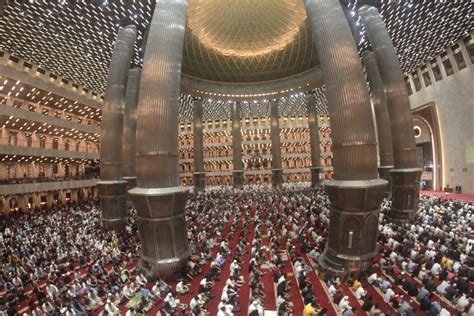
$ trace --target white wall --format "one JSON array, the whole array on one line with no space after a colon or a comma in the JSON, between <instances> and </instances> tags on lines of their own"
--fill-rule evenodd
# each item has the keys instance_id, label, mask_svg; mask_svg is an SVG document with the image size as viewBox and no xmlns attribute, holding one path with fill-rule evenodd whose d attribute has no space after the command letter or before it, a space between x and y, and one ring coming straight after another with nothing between
<instances>
[{"instance_id":1,"label":"white wall","mask_svg":"<svg viewBox=\"0 0 474 316\"><path fill-rule=\"evenodd\" d=\"M465 68L437 82L410 95L410 102L413 109L434 101L438 111L442 142L443 172L443 188L448 184L452 189L456 186L462 186L463 193L467 193L474 194L474 163L468 163L466 160L466 147L470 145L474 147L474 66L471 64Z\"/></svg>"}]
</instances>

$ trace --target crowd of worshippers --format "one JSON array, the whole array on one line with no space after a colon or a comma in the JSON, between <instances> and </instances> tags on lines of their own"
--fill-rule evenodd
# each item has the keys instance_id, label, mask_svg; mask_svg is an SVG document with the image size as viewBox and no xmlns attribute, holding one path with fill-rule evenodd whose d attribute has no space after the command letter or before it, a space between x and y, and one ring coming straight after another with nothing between
<instances>
[{"instance_id":1,"label":"crowd of worshippers","mask_svg":"<svg viewBox=\"0 0 474 316\"><path fill-rule=\"evenodd\" d=\"M127 275L126 265L136 261L139 249L135 239L136 225L132 216L125 231L118 235L101 227L100 220L101 216L97 200L79 205L54 206L50 209L36 209L32 211L20 211L0 215L0 285L2 286L0 300L0 315L26 314L30 315L85 314L100 305L103 298L114 293L119 284L119 280Z\"/></svg>"},{"instance_id":2,"label":"crowd of worshippers","mask_svg":"<svg viewBox=\"0 0 474 316\"><path fill-rule=\"evenodd\" d=\"M415 313L409 303L401 297L394 288L398 287L419 303L419 309L429 315L450 315L449 308L459 314L466 313L474 316L474 254L473 250L474 206L468 203L447 200L437 197L421 196L420 207L414 222L404 225L395 225L382 215L382 219L379 227L379 241L382 247L381 254L375 258L380 272L374 272L368 277L368 281L378 287L384 295L384 301L391 304L401 313L409 315ZM390 202L386 202L385 208L390 208Z\"/></svg>"},{"instance_id":3,"label":"crowd of worshippers","mask_svg":"<svg viewBox=\"0 0 474 316\"><path fill-rule=\"evenodd\" d=\"M232 315L242 309L242 304L247 304L249 316L264 315L264 299L273 289L264 288L262 277L269 272L275 281L277 315L293 315L295 299L304 302L304 315L326 315L328 311L317 298L315 285L309 278L309 273L316 273L318 259L324 250L329 227L330 202L323 188L314 189L305 184L292 184L274 190L268 185L249 186L241 190L219 186L191 196L186 205L188 238L192 254L184 270L176 274L173 281L159 279L152 283L134 267L138 259L139 246L136 222L132 212L124 233L118 234L102 227L100 209L97 201L79 205L67 206L33 212L18 212L0 216L0 284L3 288L0 301L0 315L26 314L31 315L73 315L90 313L135 315L144 314L157 307L165 314L188 313L195 315ZM371 287L401 315L413 315L421 310L428 315L450 315L446 305L459 312L474 316L473 297L474 266L471 214L474 210L471 204L431 197L421 197L419 211L414 221L406 225L395 225L384 216L390 207L390 201L383 201L378 238L381 250L374 260L375 265L363 279L341 279L327 276L321 281L323 286L337 312L345 316L354 315L359 308L371 315L387 315L366 288ZM359 302L358 306L351 306L349 297L343 294L342 287L349 287ZM229 275L222 290L217 284L225 267L229 267ZM241 286L249 286L250 297L238 297ZM415 310L408 300L409 295L418 302L419 310ZM209 310L209 303L217 297L217 310ZM294 279L287 273L289 263L294 273ZM298 288L299 297L290 294L294 287ZM191 283L200 285L191 293Z\"/></svg>"}]
</instances>

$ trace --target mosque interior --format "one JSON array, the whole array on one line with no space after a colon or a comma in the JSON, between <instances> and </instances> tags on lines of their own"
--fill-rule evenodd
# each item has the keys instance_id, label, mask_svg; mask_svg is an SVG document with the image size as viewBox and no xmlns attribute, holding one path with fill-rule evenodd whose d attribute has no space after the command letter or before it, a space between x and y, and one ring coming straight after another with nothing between
<instances>
[{"instance_id":1,"label":"mosque interior","mask_svg":"<svg viewBox=\"0 0 474 316\"><path fill-rule=\"evenodd\" d=\"M100 199L103 227L122 232L129 223L129 206L135 210L141 248L137 265L149 278L170 277L185 266L191 254L185 210L189 197L225 186L240 192L267 185L277 190L303 182L316 191L323 187L331 204L327 243L317 265L326 273L346 276L368 270L379 250L376 245L380 206L387 198L391 200L387 217L400 226L415 219L421 191L470 196L474 194L474 109L473 68L474 54L473 5L467 0L91 0L0 1L0 210L4 213Z\"/></svg>"}]
</instances>

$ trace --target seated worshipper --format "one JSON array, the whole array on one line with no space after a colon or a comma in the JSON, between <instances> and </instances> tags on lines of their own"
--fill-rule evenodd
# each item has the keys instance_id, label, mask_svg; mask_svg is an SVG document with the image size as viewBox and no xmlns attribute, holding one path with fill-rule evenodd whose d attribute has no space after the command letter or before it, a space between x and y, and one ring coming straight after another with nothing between
<instances>
[{"instance_id":1,"label":"seated worshipper","mask_svg":"<svg viewBox=\"0 0 474 316\"><path fill-rule=\"evenodd\" d=\"M210 294L210 290L214 284L214 282L210 281L209 282L207 277L204 277L200 282L199 288L198 292L200 293L204 293L209 296L208 294Z\"/></svg>"},{"instance_id":2,"label":"seated worshipper","mask_svg":"<svg viewBox=\"0 0 474 316\"><path fill-rule=\"evenodd\" d=\"M358 307L353 307L350 309L346 309L342 314L342 316L354 316L356 312L357 308Z\"/></svg>"},{"instance_id":3,"label":"seated worshipper","mask_svg":"<svg viewBox=\"0 0 474 316\"><path fill-rule=\"evenodd\" d=\"M147 282L148 282L146 277L142 274L138 274L136 277L136 281L139 286L142 287L146 286Z\"/></svg>"},{"instance_id":4,"label":"seated worshipper","mask_svg":"<svg viewBox=\"0 0 474 316\"><path fill-rule=\"evenodd\" d=\"M46 300L42 305L42 309L45 314L49 315L53 315L56 310L50 302Z\"/></svg>"},{"instance_id":5,"label":"seated worshipper","mask_svg":"<svg viewBox=\"0 0 474 316\"><path fill-rule=\"evenodd\" d=\"M217 304L217 310L220 311L221 311L223 307L225 311L225 313L224 315L232 314L233 316L234 312L236 312L240 311L240 308L233 307L235 306L231 304L222 300L221 300L219 304L218 306Z\"/></svg>"},{"instance_id":6,"label":"seated worshipper","mask_svg":"<svg viewBox=\"0 0 474 316\"><path fill-rule=\"evenodd\" d=\"M358 288L362 286L361 282L357 279L353 282L353 283L351 287L351 289L355 292L356 292Z\"/></svg>"},{"instance_id":7,"label":"seated worshipper","mask_svg":"<svg viewBox=\"0 0 474 316\"><path fill-rule=\"evenodd\" d=\"M283 316L292 315L293 313L293 309L291 305L286 301L285 301L278 305L277 311L279 316Z\"/></svg>"},{"instance_id":8,"label":"seated worshipper","mask_svg":"<svg viewBox=\"0 0 474 316\"><path fill-rule=\"evenodd\" d=\"M217 316L232 316L235 315L231 312L227 311L227 310L225 306L221 306L218 310Z\"/></svg>"},{"instance_id":9,"label":"seated worshipper","mask_svg":"<svg viewBox=\"0 0 474 316\"><path fill-rule=\"evenodd\" d=\"M138 291L138 287L136 287L134 282L129 282L131 283L126 283L122 290L122 294L127 298L130 299L135 296L136 292Z\"/></svg>"},{"instance_id":10,"label":"seated worshipper","mask_svg":"<svg viewBox=\"0 0 474 316\"><path fill-rule=\"evenodd\" d=\"M357 290L356 289L355 295L358 300L362 300L366 295L367 293L361 285Z\"/></svg>"},{"instance_id":11,"label":"seated worshipper","mask_svg":"<svg viewBox=\"0 0 474 316\"><path fill-rule=\"evenodd\" d=\"M459 313L464 313L469 305L469 301L467 298L465 293L463 293L458 299L456 303L456 308Z\"/></svg>"},{"instance_id":12,"label":"seated worshipper","mask_svg":"<svg viewBox=\"0 0 474 316\"><path fill-rule=\"evenodd\" d=\"M344 296L340 301L338 304L339 310L342 314L343 313L347 310L351 310L351 307L349 303L349 298L348 296Z\"/></svg>"},{"instance_id":13,"label":"seated worshipper","mask_svg":"<svg viewBox=\"0 0 474 316\"><path fill-rule=\"evenodd\" d=\"M375 273L372 273L367 279L367 280L369 284L373 284L376 283L376 282L378 278L377 273L373 272Z\"/></svg>"},{"instance_id":14,"label":"seated worshipper","mask_svg":"<svg viewBox=\"0 0 474 316\"><path fill-rule=\"evenodd\" d=\"M120 311L116 305L109 299L108 298L105 306L105 310L106 310L108 314L113 315L117 315L121 312Z\"/></svg>"},{"instance_id":15,"label":"seated worshipper","mask_svg":"<svg viewBox=\"0 0 474 316\"><path fill-rule=\"evenodd\" d=\"M316 305L312 303L314 302L310 302L304 306L303 312L303 316L310 316L317 315L315 308L314 309L313 305Z\"/></svg>"},{"instance_id":16,"label":"seated worshipper","mask_svg":"<svg viewBox=\"0 0 474 316\"><path fill-rule=\"evenodd\" d=\"M389 303L391 302L395 295L395 293L390 286L386 291L384 295L384 302Z\"/></svg>"},{"instance_id":17,"label":"seated worshipper","mask_svg":"<svg viewBox=\"0 0 474 316\"><path fill-rule=\"evenodd\" d=\"M206 312L204 308L204 304L206 303L205 297L201 294L199 294L191 299L190 304L190 308L193 315L200 315L201 311L204 313Z\"/></svg>"},{"instance_id":18,"label":"seated worshipper","mask_svg":"<svg viewBox=\"0 0 474 316\"><path fill-rule=\"evenodd\" d=\"M444 280L437 286L436 291L440 294L444 296L446 294L446 290L449 286L450 288L450 283L448 281Z\"/></svg>"},{"instance_id":19,"label":"seated worshipper","mask_svg":"<svg viewBox=\"0 0 474 316\"><path fill-rule=\"evenodd\" d=\"M403 299L401 299L399 306L397 310L397 311L399 314L400 315L410 315L414 312L412 307L411 306L409 302Z\"/></svg>"},{"instance_id":20,"label":"seated worshipper","mask_svg":"<svg viewBox=\"0 0 474 316\"><path fill-rule=\"evenodd\" d=\"M148 311L152 308L154 304L152 300L149 299L152 297L148 296L142 296L140 301L135 307L136 310L138 314L142 315L147 314ZM180 301L178 300L177 300L178 302Z\"/></svg>"},{"instance_id":21,"label":"seated worshipper","mask_svg":"<svg viewBox=\"0 0 474 316\"><path fill-rule=\"evenodd\" d=\"M48 296L52 301L59 293L59 289L53 284L49 283L46 288L48 295Z\"/></svg>"},{"instance_id":22,"label":"seated worshipper","mask_svg":"<svg viewBox=\"0 0 474 316\"><path fill-rule=\"evenodd\" d=\"M219 268L219 269L223 269L222 268L225 264L225 260L224 256L220 251L217 255L216 259L215 261Z\"/></svg>"},{"instance_id":23,"label":"seated worshipper","mask_svg":"<svg viewBox=\"0 0 474 316\"><path fill-rule=\"evenodd\" d=\"M178 307L180 302L179 299L175 299L175 298L171 292L169 292L166 296L164 300L163 307L162 307L165 312L169 314L171 314L175 313Z\"/></svg>"},{"instance_id":24,"label":"seated worshipper","mask_svg":"<svg viewBox=\"0 0 474 316\"><path fill-rule=\"evenodd\" d=\"M158 296L162 298L166 296L167 294L171 289L168 284L164 281L161 279L159 277L152 288L152 293L156 296Z\"/></svg>"},{"instance_id":25,"label":"seated worshipper","mask_svg":"<svg viewBox=\"0 0 474 316\"><path fill-rule=\"evenodd\" d=\"M263 316L264 314L264 310L262 305L261 305L259 300L253 300L250 305L248 311L248 315L251 316Z\"/></svg>"},{"instance_id":26,"label":"seated worshipper","mask_svg":"<svg viewBox=\"0 0 474 316\"><path fill-rule=\"evenodd\" d=\"M331 299L332 297L333 299L335 292L336 294L337 289L336 291L336 288L332 282L331 282L329 287L328 289L328 293Z\"/></svg>"},{"instance_id":27,"label":"seated worshipper","mask_svg":"<svg viewBox=\"0 0 474 316\"><path fill-rule=\"evenodd\" d=\"M178 282L176 286L176 292L179 294L185 294L189 292L189 284L185 284L183 280L182 280Z\"/></svg>"}]
</instances>

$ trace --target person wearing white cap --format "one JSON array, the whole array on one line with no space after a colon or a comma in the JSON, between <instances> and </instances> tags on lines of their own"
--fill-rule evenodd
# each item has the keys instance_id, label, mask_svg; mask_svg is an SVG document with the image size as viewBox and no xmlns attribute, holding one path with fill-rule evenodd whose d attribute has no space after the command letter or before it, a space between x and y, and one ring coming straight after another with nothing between
<instances>
[{"instance_id":1,"label":"person wearing white cap","mask_svg":"<svg viewBox=\"0 0 474 316\"><path fill-rule=\"evenodd\" d=\"M263 316L263 312L264 312L263 308L260 303L258 299L256 300L255 300L250 304L248 312L249 312L249 316L252 315L259 316Z\"/></svg>"},{"instance_id":2,"label":"person wearing white cap","mask_svg":"<svg viewBox=\"0 0 474 316\"><path fill-rule=\"evenodd\" d=\"M189 288L187 284L185 284L183 280L182 280L178 282L176 286L176 292L180 294L184 294L188 292L189 292Z\"/></svg>"},{"instance_id":3,"label":"person wearing white cap","mask_svg":"<svg viewBox=\"0 0 474 316\"><path fill-rule=\"evenodd\" d=\"M359 300L363 299L366 295L367 293L361 285L356 291L355 294L356 298Z\"/></svg>"},{"instance_id":4,"label":"person wearing white cap","mask_svg":"<svg viewBox=\"0 0 474 316\"><path fill-rule=\"evenodd\" d=\"M466 298L466 294L464 292L458 300L457 299L456 307L457 311L461 313L465 312L465 311L469 304L469 300Z\"/></svg>"},{"instance_id":5,"label":"person wearing white cap","mask_svg":"<svg viewBox=\"0 0 474 316\"><path fill-rule=\"evenodd\" d=\"M346 310L351 309L351 307L349 303L349 298L348 296L344 296L340 301L338 305L339 309L342 313Z\"/></svg>"},{"instance_id":6,"label":"person wearing white cap","mask_svg":"<svg viewBox=\"0 0 474 316\"><path fill-rule=\"evenodd\" d=\"M389 287L386 291L384 295L384 302L389 303L395 295L395 292Z\"/></svg>"},{"instance_id":7,"label":"person wearing white cap","mask_svg":"<svg viewBox=\"0 0 474 316\"><path fill-rule=\"evenodd\" d=\"M376 274L375 272L371 274L367 279L368 283L370 284L374 284L374 283L377 279L378 275L377 277L377 272Z\"/></svg>"},{"instance_id":8,"label":"person wearing white cap","mask_svg":"<svg viewBox=\"0 0 474 316\"><path fill-rule=\"evenodd\" d=\"M117 306L109 299L107 299L107 302L105 306L105 310L108 311L106 312L112 315L118 315L120 311L119 310Z\"/></svg>"}]
</instances>

